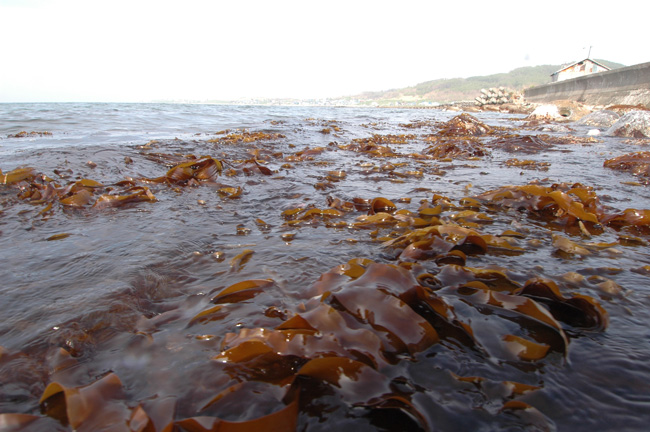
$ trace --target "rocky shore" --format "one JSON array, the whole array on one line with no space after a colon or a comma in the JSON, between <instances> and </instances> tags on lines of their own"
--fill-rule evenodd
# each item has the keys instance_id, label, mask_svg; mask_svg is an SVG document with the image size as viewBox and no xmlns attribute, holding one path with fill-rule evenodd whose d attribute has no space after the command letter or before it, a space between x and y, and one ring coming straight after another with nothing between
<instances>
[{"instance_id":1,"label":"rocky shore","mask_svg":"<svg viewBox=\"0 0 650 432\"><path fill-rule=\"evenodd\" d=\"M542 104L529 102L521 98L515 98L512 102L479 104L474 101L460 102L437 106L433 108L449 111L461 111L473 113L482 112L495 112L513 114L525 114L527 120L539 121L549 123L578 122L578 124L593 126L589 134L596 135L615 136L646 139L650 137L650 109L640 105L622 105L594 106L568 100L560 100Z\"/></svg>"}]
</instances>

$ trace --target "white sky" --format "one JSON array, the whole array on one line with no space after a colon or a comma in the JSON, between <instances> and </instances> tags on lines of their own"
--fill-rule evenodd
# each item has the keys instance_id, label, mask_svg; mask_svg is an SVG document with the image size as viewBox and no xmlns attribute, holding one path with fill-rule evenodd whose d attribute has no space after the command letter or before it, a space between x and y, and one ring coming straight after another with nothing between
<instances>
[{"instance_id":1,"label":"white sky","mask_svg":"<svg viewBox=\"0 0 650 432\"><path fill-rule=\"evenodd\" d=\"M147 101L157 99L234 99L244 97L333 97L403 87L434 79L475 76L506 72L518 67L561 63L584 59L592 45L591 57L632 65L650 61L648 26L649 7L642 1L563 0L513 1L485 0L410 1L358 0L268 0L264 1L230 0L0 0L0 102L41 101Z\"/></svg>"}]
</instances>

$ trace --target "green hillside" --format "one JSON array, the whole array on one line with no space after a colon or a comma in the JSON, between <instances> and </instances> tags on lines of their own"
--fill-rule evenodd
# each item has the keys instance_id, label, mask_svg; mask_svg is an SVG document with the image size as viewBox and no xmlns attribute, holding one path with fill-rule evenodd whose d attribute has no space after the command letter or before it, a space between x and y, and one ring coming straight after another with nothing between
<instances>
[{"instance_id":1,"label":"green hillside","mask_svg":"<svg viewBox=\"0 0 650 432\"><path fill-rule=\"evenodd\" d=\"M551 82L550 74L560 69L563 65L541 65L539 66L518 68L506 73L502 73L484 76L477 76L466 78L441 79L423 82L410 87L377 92L365 92L353 97L361 101L384 103L393 103L397 102L408 103L433 102L443 103L455 101L472 100L479 95L481 88L502 87L520 91L526 88ZM613 69L625 66L621 64L597 59L596 61Z\"/></svg>"}]
</instances>

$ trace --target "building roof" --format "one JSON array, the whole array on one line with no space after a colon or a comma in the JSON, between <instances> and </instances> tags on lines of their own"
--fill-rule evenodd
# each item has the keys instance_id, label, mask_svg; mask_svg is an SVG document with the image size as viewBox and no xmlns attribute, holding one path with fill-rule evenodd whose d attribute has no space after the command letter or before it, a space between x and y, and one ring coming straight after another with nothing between
<instances>
[{"instance_id":1,"label":"building roof","mask_svg":"<svg viewBox=\"0 0 650 432\"><path fill-rule=\"evenodd\" d=\"M557 71L550 75L554 75L559 73L576 65L586 61L589 61L607 70L610 70L610 68L592 59L588 58L582 60L574 62L568 65L563 67Z\"/></svg>"}]
</instances>

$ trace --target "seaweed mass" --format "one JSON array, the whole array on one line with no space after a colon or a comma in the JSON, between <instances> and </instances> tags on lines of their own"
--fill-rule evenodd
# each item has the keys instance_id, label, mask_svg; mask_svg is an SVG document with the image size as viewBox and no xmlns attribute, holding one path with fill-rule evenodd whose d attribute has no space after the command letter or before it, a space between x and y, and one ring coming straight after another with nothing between
<instances>
[{"instance_id":1,"label":"seaweed mass","mask_svg":"<svg viewBox=\"0 0 650 432\"><path fill-rule=\"evenodd\" d=\"M436 430L641 430L647 419L650 344L642 323L650 318L647 282L650 275L650 198L647 194L647 138L595 137L579 124L490 113L475 115L391 110L380 114L330 109L308 118L282 113L256 112L263 119L243 127L110 146L74 145L46 147L58 132L19 132L0 141L3 147L27 139L43 145L7 154L0 167L0 233L5 271L0 339L0 426L1 430L106 431L203 431Z\"/></svg>"}]
</instances>

